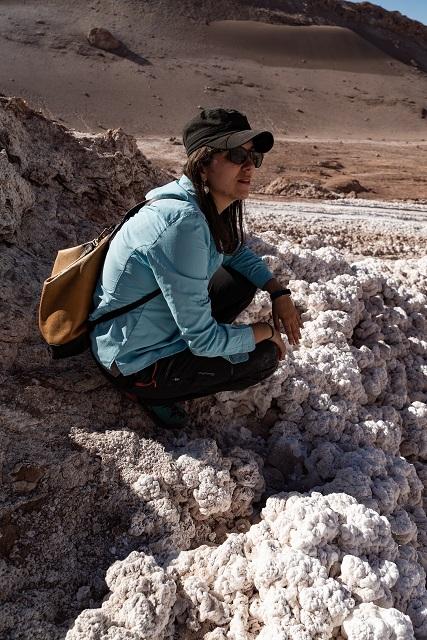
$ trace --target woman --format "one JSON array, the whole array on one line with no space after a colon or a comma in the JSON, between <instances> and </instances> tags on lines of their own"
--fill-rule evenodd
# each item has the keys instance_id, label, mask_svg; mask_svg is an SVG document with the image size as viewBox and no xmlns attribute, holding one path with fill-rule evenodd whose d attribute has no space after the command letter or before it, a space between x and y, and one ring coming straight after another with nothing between
<instances>
[{"instance_id":1,"label":"woman","mask_svg":"<svg viewBox=\"0 0 427 640\"><path fill-rule=\"evenodd\" d=\"M185 126L183 138L188 158L181 179L149 192L147 198L150 202L123 226L111 243L94 297L95 308L91 319L123 306L159 288L159 295L132 311L97 325L92 334L92 349L95 357L111 381L139 401L157 423L168 426L186 424L185 412L178 402L226 390L239 390L255 384L272 374L286 351L280 332L281 322L291 344L298 344L302 323L287 289L275 279L262 260L245 246L242 219L242 202L248 195L254 172L273 145L271 132L252 130L246 117L236 110L212 109L203 111ZM268 291L271 297L274 327L266 322L256 322L250 325L231 324L252 299L258 287Z\"/></svg>"}]
</instances>

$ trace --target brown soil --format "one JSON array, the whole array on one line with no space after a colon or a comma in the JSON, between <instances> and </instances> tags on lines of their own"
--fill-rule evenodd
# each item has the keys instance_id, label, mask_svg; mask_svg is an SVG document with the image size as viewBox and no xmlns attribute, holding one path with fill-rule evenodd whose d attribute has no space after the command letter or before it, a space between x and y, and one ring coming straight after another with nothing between
<instances>
[{"instance_id":1,"label":"brown soil","mask_svg":"<svg viewBox=\"0 0 427 640\"><path fill-rule=\"evenodd\" d=\"M312 183L331 188L333 182L357 180L367 191L355 194L359 199L384 200L402 200L427 201L427 164L425 160L427 152L427 142L412 143L408 142L350 141L339 140L295 139L289 140L283 137L278 137L272 151L266 155L263 165L255 174L252 192L258 193L279 176L291 184ZM162 138L150 136L139 139L139 145L142 150L152 161L175 174L180 175L185 158L183 146L179 142L179 138ZM319 188L319 197L324 197ZM289 199L297 197L294 193Z\"/></svg>"},{"instance_id":2,"label":"brown soil","mask_svg":"<svg viewBox=\"0 0 427 640\"><path fill-rule=\"evenodd\" d=\"M64 11L64 2L24 0L5 3L0 7L0 58L10 62L0 66L0 94L24 96L32 107L41 108L46 115L83 132L100 132L119 126L139 138L142 150L154 161L179 174L184 160L183 147L168 140L173 135L179 141L183 124L202 107L225 106L245 111L253 127L272 129L277 143L256 176L252 191L261 192L278 177L288 198L327 197L336 185L357 180L366 191L357 194L361 199L427 199L427 120L423 115L427 106L427 74L394 58L343 24L307 25L308 13L301 24L266 24L279 18L273 11L259 16L261 22L254 21L246 3L206 3L189 18L190 2L171 7L167 0L155 4L128 0L120 7L110 7L95 0L89 4L77 0ZM91 27L107 27L123 44L121 55L91 47L86 37ZM415 23L402 23L409 35ZM355 29L361 27L355 12Z\"/></svg>"}]
</instances>

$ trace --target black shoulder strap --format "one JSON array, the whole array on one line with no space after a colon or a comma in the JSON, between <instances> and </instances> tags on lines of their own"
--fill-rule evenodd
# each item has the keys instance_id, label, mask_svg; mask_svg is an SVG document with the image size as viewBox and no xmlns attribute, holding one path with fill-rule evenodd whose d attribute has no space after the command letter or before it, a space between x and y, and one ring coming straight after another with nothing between
<instances>
[{"instance_id":1,"label":"black shoulder strap","mask_svg":"<svg viewBox=\"0 0 427 640\"><path fill-rule=\"evenodd\" d=\"M131 311L141 305L147 302L161 293L161 289L159 288L137 300L125 306L111 311L107 313L102 315L94 320L88 322L89 328L91 329L95 326L102 322L113 319L121 315Z\"/></svg>"},{"instance_id":2,"label":"black shoulder strap","mask_svg":"<svg viewBox=\"0 0 427 640\"><path fill-rule=\"evenodd\" d=\"M112 228L110 236L110 242L116 234L127 221L132 217L143 207L151 201L144 200L136 205L126 212L122 219L116 226Z\"/></svg>"},{"instance_id":3,"label":"black shoulder strap","mask_svg":"<svg viewBox=\"0 0 427 640\"><path fill-rule=\"evenodd\" d=\"M141 305L147 302L161 293L161 289L159 288L152 292L123 307L118 308L100 316L94 320L88 320L87 323L90 330L97 325L102 322L113 319L121 315L131 311ZM127 220L128 221L132 217L145 205L152 202L154 200L145 200L136 205L126 213L120 222L114 228L111 233L109 243Z\"/></svg>"}]
</instances>

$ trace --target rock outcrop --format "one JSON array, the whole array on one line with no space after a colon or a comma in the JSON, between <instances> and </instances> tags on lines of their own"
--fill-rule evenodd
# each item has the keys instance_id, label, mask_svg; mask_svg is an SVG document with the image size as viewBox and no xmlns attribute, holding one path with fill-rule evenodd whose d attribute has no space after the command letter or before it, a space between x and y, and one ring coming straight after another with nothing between
<instances>
[{"instance_id":1,"label":"rock outcrop","mask_svg":"<svg viewBox=\"0 0 427 640\"><path fill-rule=\"evenodd\" d=\"M1 284L3 305L0 338L1 348L0 365L3 369L37 360L38 356L32 350L41 351L33 328L41 282L48 276L57 250L88 240L123 214L125 209L142 200L149 186L169 180L167 175L155 169L137 148L134 138L117 129L95 136L74 134L58 123L54 123L30 108L19 98L0 98L0 239L3 243L1 261ZM45 356L40 354L41 362L46 363Z\"/></svg>"},{"instance_id":2,"label":"rock outcrop","mask_svg":"<svg viewBox=\"0 0 427 640\"><path fill-rule=\"evenodd\" d=\"M277 23L303 25L335 25L351 29L388 54L404 62L418 67L427 72L427 26L415 20L408 18L397 11L389 11L373 3L367 2L354 3L343 0L311 0L307 2L302 0L283 0L279 3L272 0L261 0L256 3L251 0L241 0L242 5L249 7L250 13L261 19Z\"/></svg>"},{"instance_id":3,"label":"rock outcrop","mask_svg":"<svg viewBox=\"0 0 427 640\"><path fill-rule=\"evenodd\" d=\"M117 49L122 45L121 41L116 38L111 32L104 28L94 27L88 32L87 39L90 44L95 47L104 50L109 51L113 51Z\"/></svg>"}]
</instances>

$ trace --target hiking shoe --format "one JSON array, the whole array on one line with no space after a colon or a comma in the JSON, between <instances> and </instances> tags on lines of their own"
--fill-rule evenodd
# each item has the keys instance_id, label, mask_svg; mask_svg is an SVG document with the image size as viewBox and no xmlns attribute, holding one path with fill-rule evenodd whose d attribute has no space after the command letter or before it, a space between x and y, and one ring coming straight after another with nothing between
<instances>
[{"instance_id":1,"label":"hiking shoe","mask_svg":"<svg viewBox=\"0 0 427 640\"><path fill-rule=\"evenodd\" d=\"M176 403L171 405L159 404L149 404L141 403L143 409L149 416L157 426L168 428L182 428L188 425L188 416L183 407Z\"/></svg>"}]
</instances>

